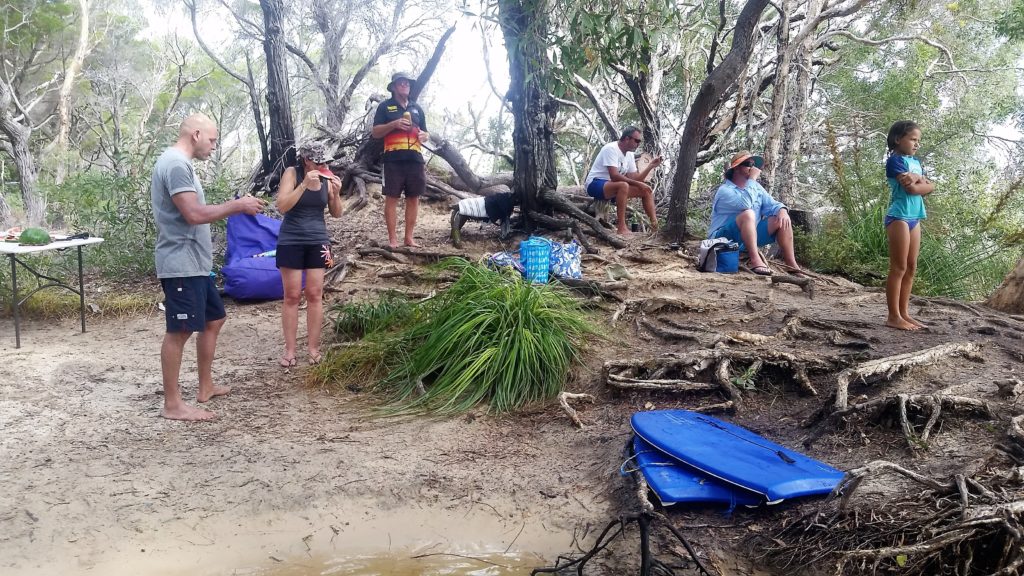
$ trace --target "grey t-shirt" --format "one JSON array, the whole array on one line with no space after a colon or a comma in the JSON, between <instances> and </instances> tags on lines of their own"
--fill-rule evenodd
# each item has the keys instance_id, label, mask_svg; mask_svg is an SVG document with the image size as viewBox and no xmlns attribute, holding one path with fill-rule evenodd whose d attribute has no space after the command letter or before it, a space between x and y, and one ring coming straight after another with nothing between
<instances>
[{"instance_id":1,"label":"grey t-shirt","mask_svg":"<svg viewBox=\"0 0 1024 576\"><path fill-rule=\"evenodd\" d=\"M152 206L157 229L157 238L155 252L157 277L164 278L207 276L212 268L212 242L209 224L191 225L187 222L172 200L173 195L183 192L193 192L197 194L199 203L205 205L205 194L188 157L178 149L171 147L164 151L154 165L151 187Z\"/></svg>"}]
</instances>

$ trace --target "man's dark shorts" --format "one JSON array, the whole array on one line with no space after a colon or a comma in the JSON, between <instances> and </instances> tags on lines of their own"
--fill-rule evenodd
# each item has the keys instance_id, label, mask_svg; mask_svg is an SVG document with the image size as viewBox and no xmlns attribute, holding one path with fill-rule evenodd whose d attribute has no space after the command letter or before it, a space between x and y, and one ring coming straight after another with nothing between
<instances>
[{"instance_id":1,"label":"man's dark shorts","mask_svg":"<svg viewBox=\"0 0 1024 576\"><path fill-rule=\"evenodd\" d=\"M206 276L160 279L165 296L166 324L168 333L199 332L204 331L207 323L226 318L226 313L213 277L206 274Z\"/></svg>"},{"instance_id":2,"label":"man's dark shorts","mask_svg":"<svg viewBox=\"0 0 1024 576\"><path fill-rule=\"evenodd\" d=\"M276 267L281 268L286 268L300 270L329 268L333 266L333 261L330 244L303 244L301 245L278 245L276 252Z\"/></svg>"},{"instance_id":3,"label":"man's dark shorts","mask_svg":"<svg viewBox=\"0 0 1024 576\"><path fill-rule=\"evenodd\" d=\"M404 190L406 198L413 198L421 196L426 190L425 164L416 162L384 162L382 170L383 182L383 195L392 198L399 198Z\"/></svg>"}]
</instances>

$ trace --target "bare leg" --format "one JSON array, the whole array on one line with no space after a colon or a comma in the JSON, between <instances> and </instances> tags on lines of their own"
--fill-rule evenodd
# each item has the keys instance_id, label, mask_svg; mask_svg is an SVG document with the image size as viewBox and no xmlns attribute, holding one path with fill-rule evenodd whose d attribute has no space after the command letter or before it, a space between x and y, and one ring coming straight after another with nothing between
<instances>
[{"instance_id":1,"label":"bare leg","mask_svg":"<svg viewBox=\"0 0 1024 576\"><path fill-rule=\"evenodd\" d=\"M209 420L215 418L215 413L185 404L180 393L179 376L184 347L191 336L190 332L183 333L166 333L161 348L161 364L164 394L164 406L161 412L161 416L167 419L193 421Z\"/></svg>"},{"instance_id":2,"label":"bare leg","mask_svg":"<svg viewBox=\"0 0 1024 576\"><path fill-rule=\"evenodd\" d=\"M385 205L384 209L385 221L387 229L389 245L393 248L398 247L397 230L397 207L399 198L385 197Z\"/></svg>"},{"instance_id":3,"label":"bare leg","mask_svg":"<svg viewBox=\"0 0 1024 576\"><path fill-rule=\"evenodd\" d=\"M405 228L404 245L411 247L419 247L419 244L416 243L413 235L418 216L419 197L407 197L405 201Z\"/></svg>"},{"instance_id":4,"label":"bare leg","mask_svg":"<svg viewBox=\"0 0 1024 576\"><path fill-rule=\"evenodd\" d=\"M775 235L777 243L782 252L784 263L790 267L799 271L800 267L795 258L793 231L791 226L785 229L781 229L777 217L772 216L768 220L768 230L770 234Z\"/></svg>"},{"instance_id":5,"label":"bare leg","mask_svg":"<svg viewBox=\"0 0 1024 576\"><path fill-rule=\"evenodd\" d=\"M888 314L885 324L890 327L903 330L918 330L918 326L909 322L903 318L900 312L901 292L907 270L907 263L910 246L910 232L906 222L895 220L886 229L888 239L890 262L889 272L886 283L886 295Z\"/></svg>"},{"instance_id":6,"label":"bare leg","mask_svg":"<svg viewBox=\"0 0 1024 576\"><path fill-rule=\"evenodd\" d=\"M617 234L624 236L632 236L631 231L627 228L625 218L629 195L629 185L625 182L605 182L603 190L604 197L609 200L614 199L616 204L617 228Z\"/></svg>"},{"instance_id":7,"label":"bare leg","mask_svg":"<svg viewBox=\"0 0 1024 576\"><path fill-rule=\"evenodd\" d=\"M900 300L899 304L900 316L906 321L920 328L926 328L927 325L911 317L909 313L909 303L912 293L913 284L916 273L917 262L921 241L922 225L919 223L910 233L908 250L906 264L906 269L900 289Z\"/></svg>"},{"instance_id":8,"label":"bare leg","mask_svg":"<svg viewBox=\"0 0 1024 576\"><path fill-rule=\"evenodd\" d=\"M748 251L749 263L752 268L766 267L758 251L757 238L757 218L753 211L748 209L739 213L736 218L736 224L739 229L741 238Z\"/></svg>"},{"instance_id":9,"label":"bare leg","mask_svg":"<svg viewBox=\"0 0 1024 576\"><path fill-rule=\"evenodd\" d=\"M323 306L322 299L325 269L314 268L306 271L306 282L305 293L307 305L307 325L308 339L307 343L310 363L318 363L321 357L320 348L320 342L323 319Z\"/></svg>"},{"instance_id":10,"label":"bare leg","mask_svg":"<svg viewBox=\"0 0 1024 576\"><path fill-rule=\"evenodd\" d=\"M285 344L285 351L278 363L283 367L294 366L296 362L298 311L302 293L302 270L289 268L280 268L284 290L284 294L282 306L282 327Z\"/></svg>"},{"instance_id":11,"label":"bare leg","mask_svg":"<svg viewBox=\"0 0 1024 576\"><path fill-rule=\"evenodd\" d=\"M215 355L217 339L225 320L225 318L206 323L204 331L197 335L197 356L199 387L198 386L197 400L202 403L208 401L214 397L229 394L231 390L230 386L214 385L212 377L212 365Z\"/></svg>"}]
</instances>

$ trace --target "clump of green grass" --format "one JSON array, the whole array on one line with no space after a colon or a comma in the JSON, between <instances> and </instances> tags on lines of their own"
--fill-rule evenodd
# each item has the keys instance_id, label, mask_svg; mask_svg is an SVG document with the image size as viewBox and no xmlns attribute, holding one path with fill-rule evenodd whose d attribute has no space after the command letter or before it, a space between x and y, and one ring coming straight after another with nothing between
<instances>
[{"instance_id":1,"label":"clump of green grass","mask_svg":"<svg viewBox=\"0 0 1024 576\"><path fill-rule=\"evenodd\" d=\"M78 316L80 308L80 300L77 294L57 289L46 289L34 294L19 307L21 317L30 318L62 319ZM87 305L93 304L98 310L95 314L119 318L129 317L153 310L162 297L160 294L133 293L129 294L112 294L93 297L87 295L86 300ZM2 310L5 316L12 316L13 312L9 299L3 302ZM90 315L94 314L88 307L85 312ZM22 292L18 297L23 297L26 292Z\"/></svg>"},{"instance_id":2,"label":"clump of green grass","mask_svg":"<svg viewBox=\"0 0 1024 576\"><path fill-rule=\"evenodd\" d=\"M385 330L408 321L412 314L414 309L413 303L402 293L395 291L388 291L383 294L377 302L348 302L332 306L329 313L334 315L333 325L335 338L344 340L357 339L372 333Z\"/></svg>"},{"instance_id":3,"label":"clump of green grass","mask_svg":"<svg viewBox=\"0 0 1024 576\"><path fill-rule=\"evenodd\" d=\"M528 284L515 274L496 272L462 260L449 260L441 266L458 274L458 279L444 292L415 306L403 325L392 325L392 329L368 333L356 344L332 349L313 375L313 381L360 385L359 379L372 379L374 389L384 394L390 402L389 412L409 412L460 413L485 402L494 412L508 412L535 401L551 398L560 392L573 362L577 362L586 337L598 333L576 301L560 286Z\"/></svg>"}]
</instances>

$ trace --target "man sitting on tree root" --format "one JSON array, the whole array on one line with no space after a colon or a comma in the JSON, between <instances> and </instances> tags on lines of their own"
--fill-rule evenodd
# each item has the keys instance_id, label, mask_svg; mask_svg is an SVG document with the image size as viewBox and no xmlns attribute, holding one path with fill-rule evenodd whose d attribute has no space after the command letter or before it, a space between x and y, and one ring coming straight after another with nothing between
<instances>
[{"instance_id":1,"label":"man sitting on tree root","mask_svg":"<svg viewBox=\"0 0 1024 576\"><path fill-rule=\"evenodd\" d=\"M778 242L785 264L798 272L799 266L795 259L792 224L786 206L772 198L756 180L764 161L762 157L753 155L748 151L740 151L734 155L727 165L724 182L716 192L713 203L708 238L724 237L739 243L741 251L745 247L748 252L750 269L755 275L771 275L771 271L761 257L757 247Z\"/></svg>"},{"instance_id":2,"label":"man sitting on tree root","mask_svg":"<svg viewBox=\"0 0 1024 576\"><path fill-rule=\"evenodd\" d=\"M626 225L626 206L630 198L641 198L653 232L659 230L652 189L645 181L651 171L662 163L662 157L656 157L641 172L637 168L634 152L642 143L641 132L636 126L628 126L623 129L619 140L605 145L598 154L586 179L585 186L588 195L598 200L615 202L617 215L617 233L623 236L630 236L631 232Z\"/></svg>"}]
</instances>

